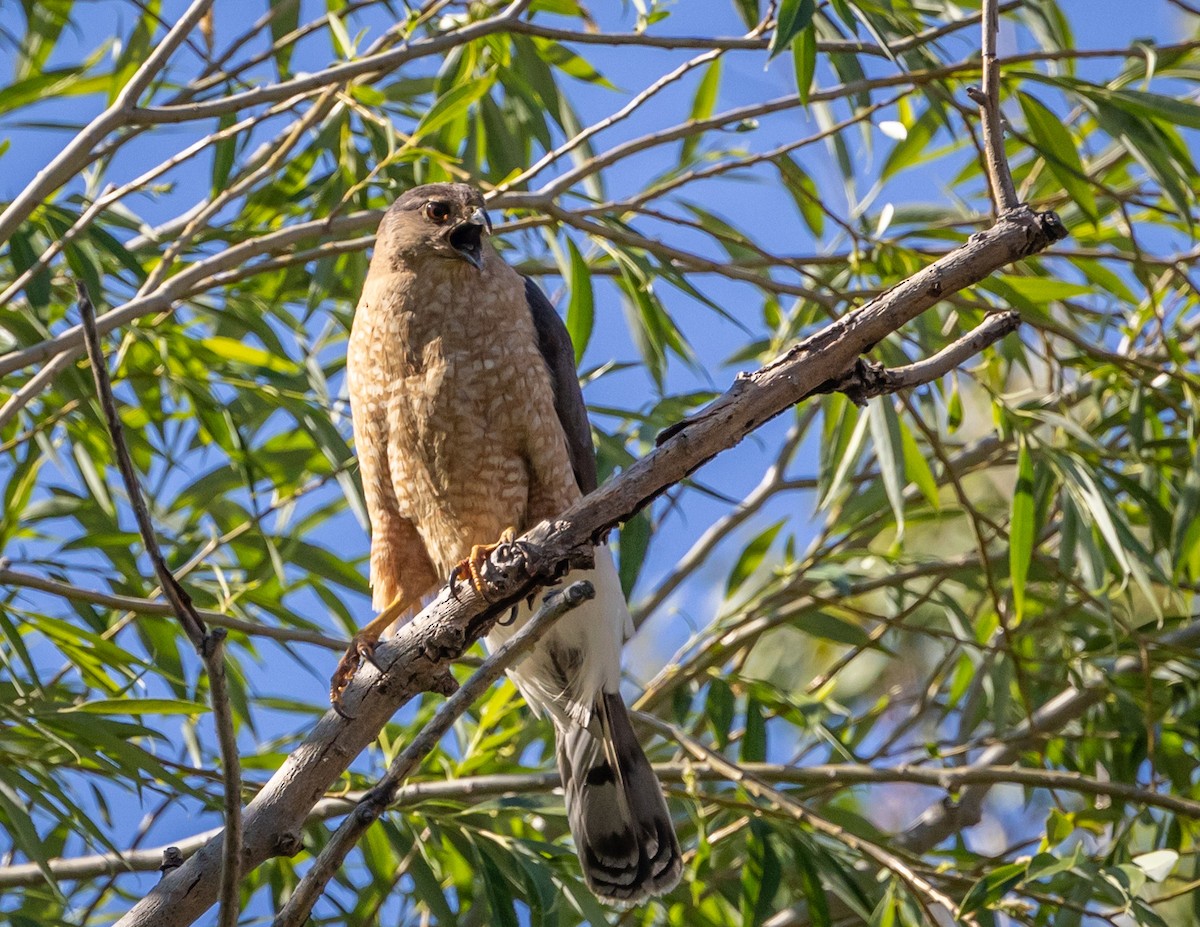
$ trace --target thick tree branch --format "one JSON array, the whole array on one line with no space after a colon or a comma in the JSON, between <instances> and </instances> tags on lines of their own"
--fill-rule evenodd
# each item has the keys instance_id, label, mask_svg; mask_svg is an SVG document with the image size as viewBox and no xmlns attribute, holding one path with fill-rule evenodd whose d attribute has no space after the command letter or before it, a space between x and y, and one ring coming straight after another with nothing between
<instances>
[{"instance_id":1,"label":"thick tree branch","mask_svg":"<svg viewBox=\"0 0 1200 927\"><path fill-rule=\"evenodd\" d=\"M219 927L236 927L240 910L239 899L240 862L237 850L242 833L240 763L225 674L224 643L227 632L222 628L209 632L192 604L191 599L168 568L157 543L153 527L127 447L97 329L94 307L84 285L78 282L77 293L86 347L91 363L99 401L113 444L116 461L147 552L165 594L187 635L206 665L213 712L222 761L225 813L225 832L231 835L230 851L224 854L220 870L220 897Z\"/></svg>"},{"instance_id":2,"label":"thick tree branch","mask_svg":"<svg viewBox=\"0 0 1200 927\"><path fill-rule=\"evenodd\" d=\"M270 856L298 851L300 829L316 801L405 701L443 677L447 664L465 651L503 610L552 578L573 561L588 560L592 544L694 470L853 365L857 357L945 297L983 279L1002 266L1041 251L1066 233L1056 216L1021 208L1001 217L995 226L973 236L960 248L798 344L777 361L738 379L729 391L671 433L658 448L553 521L537 526L520 541L526 556L518 563L497 565L493 594L499 601L491 606L467 588L456 598L444 587L435 600L376 653L385 675L369 667L361 671L345 698L353 720L328 712L305 743L293 753L247 809L243 864L255 867ZM214 902L222 838L217 837L160 884L119 922L122 927L189 924Z\"/></svg>"},{"instance_id":3,"label":"thick tree branch","mask_svg":"<svg viewBox=\"0 0 1200 927\"><path fill-rule=\"evenodd\" d=\"M478 697L500 678L508 667L532 647L561 616L596 595L590 582L574 582L560 593L550 592L542 606L521 630L496 650L461 688L443 704L433 718L422 730L393 760L385 776L365 795L323 848L314 865L305 875L273 922L274 927L301 927L307 920L315 903L346 857L367 830L395 800L403 782Z\"/></svg>"}]
</instances>

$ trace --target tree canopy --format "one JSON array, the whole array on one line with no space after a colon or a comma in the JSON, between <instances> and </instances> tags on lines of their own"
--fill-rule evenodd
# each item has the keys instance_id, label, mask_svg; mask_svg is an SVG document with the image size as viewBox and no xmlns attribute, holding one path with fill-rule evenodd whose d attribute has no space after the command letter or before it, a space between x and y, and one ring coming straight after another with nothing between
<instances>
[{"instance_id":1,"label":"tree canopy","mask_svg":"<svg viewBox=\"0 0 1200 927\"><path fill-rule=\"evenodd\" d=\"M487 194L498 249L551 296L574 339L603 479L627 475L664 434L825 326L897 296L904 282L986 239L997 223L985 117L994 113L1018 200L1058 215L1070 236L963 287L930 290L929 307L871 346L853 384L832 381L638 511L612 535L639 632L626 647L627 694L667 791L686 856L683 884L659 903L608 911L587 893L568 843L548 724L534 721L508 681L488 689L408 772L392 808L367 830L314 909L311 924L516 925L1140 924L1200 924L1197 613L1200 584L1200 315L1195 278L1200 10L1179 0L1129 5L1066 0L1000 2L994 101L981 72L981 4L970 0L515 2L24 0L0 10L0 45L10 76L0 98L0 740L0 918L17 925L113 923L158 883L166 845L191 855L220 827L227 800L207 670L159 585L122 480L82 334L77 283L89 295L129 454L162 558L209 627L228 631L221 656L245 803L257 795L327 712L327 678L349 636L370 618L366 527L345 396L345 344L379 216L396 194L417 183L467 179ZM405 705L314 806L299 838L240 876L241 923L270 923L352 804L419 735L445 699L427 692ZM479 664L474 652L453 668L460 682Z\"/></svg>"}]
</instances>

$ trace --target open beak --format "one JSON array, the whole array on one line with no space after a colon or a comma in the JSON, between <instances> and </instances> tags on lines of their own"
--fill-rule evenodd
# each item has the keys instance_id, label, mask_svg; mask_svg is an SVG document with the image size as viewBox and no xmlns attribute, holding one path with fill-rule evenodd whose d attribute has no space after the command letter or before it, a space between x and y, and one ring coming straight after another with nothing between
<instances>
[{"instance_id":1,"label":"open beak","mask_svg":"<svg viewBox=\"0 0 1200 927\"><path fill-rule=\"evenodd\" d=\"M450 243L460 255L477 269L481 270L483 265L482 235L491 233L491 224L487 212L481 207L476 207L469 217L453 228L449 236Z\"/></svg>"}]
</instances>

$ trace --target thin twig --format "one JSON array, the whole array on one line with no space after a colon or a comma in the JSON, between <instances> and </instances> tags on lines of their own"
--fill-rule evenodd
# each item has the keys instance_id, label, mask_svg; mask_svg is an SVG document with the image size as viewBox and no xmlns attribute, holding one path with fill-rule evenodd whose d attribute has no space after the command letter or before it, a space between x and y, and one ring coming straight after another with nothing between
<instances>
[{"instance_id":1,"label":"thin twig","mask_svg":"<svg viewBox=\"0 0 1200 927\"><path fill-rule=\"evenodd\" d=\"M1066 689L1046 702L1000 742L988 747L963 772L977 768L989 768L1014 762L1035 738L1058 731L1104 699L1109 689L1101 683L1109 677L1141 672L1141 660L1136 654L1117 659L1102 679L1094 679ZM980 783L963 789L955 802L939 801L929 806L909 829L895 838L895 845L911 852L925 852L949 836L978 823L982 815L982 804L991 787L990 783ZM1163 647L1194 648L1200 640L1200 624L1192 623L1165 635L1158 643Z\"/></svg>"},{"instance_id":2,"label":"thin twig","mask_svg":"<svg viewBox=\"0 0 1200 927\"><path fill-rule=\"evenodd\" d=\"M951 916L957 912L959 905L915 872L911 866L899 857L877 844L859 837L813 811L790 796L774 788L694 738L678 727L651 716L639 713L638 719L680 744L686 751L741 786L754 797L771 802L780 810L815 830L840 842L853 851L869 858L892 873L907 886L913 897L922 906L931 901L943 907ZM970 915L961 918L964 923L978 927L977 921ZM935 920L930 914L929 921L935 924Z\"/></svg>"},{"instance_id":3,"label":"thin twig","mask_svg":"<svg viewBox=\"0 0 1200 927\"><path fill-rule=\"evenodd\" d=\"M949 769L905 764L886 768L857 764L830 764L810 766L758 763L739 763L740 769L764 782L822 788L888 784L902 782L952 790L972 784L1017 784L1028 787L1107 797L1146 807L1157 807L1194 820L1200 820L1200 801L1123 783L1086 776L1073 772L1011 766L967 766ZM429 802L484 800L507 795L527 795L555 790L562 785L556 769L536 772L489 774L452 779L411 782L402 786L390 808L407 809ZM57 881L85 880L107 875L152 871L159 867L164 847L47 860L47 865ZM723 783L730 778L705 762L653 763L655 774L665 785L695 781ZM0 890L43 883L45 875L39 863L23 863L0 868ZM354 793L320 800L313 808L307 822L323 821L352 812L365 793ZM210 830L173 842L184 858L190 857L220 830Z\"/></svg>"},{"instance_id":4,"label":"thin twig","mask_svg":"<svg viewBox=\"0 0 1200 927\"><path fill-rule=\"evenodd\" d=\"M987 171L997 215L1016 207L1019 202L1004 148L1003 123L1000 110L999 67L997 61L997 43L999 16L996 0L983 0L983 16L981 21L982 43L982 75L983 91L967 92L980 107L982 117L983 139L987 163Z\"/></svg>"},{"instance_id":5,"label":"thin twig","mask_svg":"<svg viewBox=\"0 0 1200 927\"><path fill-rule=\"evenodd\" d=\"M0 567L0 586L11 586L32 589L58 596L71 601L81 602L153 616L175 615L173 605L149 599L90 590L65 582L21 571ZM197 609L196 613L206 624L237 631L252 637L263 637L282 642L295 642L312 644L339 652L345 652L348 641L309 630L274 627L258 621L251 621L234 618L216 611Z\"/></svg>"},{"instance_id":6,"label":"thin twig","mask_svg":"<svg viewBox=\"0 0 1200 927\"><path fill-rule=\"evenodd\" d=\"M1007 311L989 316L985 321L966 335L927 359L897 368L885 368L881 365L861 358L847 374L822 386L819 392L843 392L855 403L861 405L871 398L921 386L939 379L958 368L977 353L1019 328L1020 318L1016 312Z\"/></svg>"},{"instance_id":7,"label":"thin twig","mask_svg":"<svg viewBox=\"0 0 1200 927\"><path fill-rule=\"evenodd\" d=\"M116 461L147 552L163 590L187 635L206 665L214 719L222 762L225 817L225 851L221 870L219 927L236 927L239 913L240 852L242 839L240 764L230 703L226 684L223 654L226 631L220 627L209 633L186 592L174 577L163 558L129 453L100 342L94 308L84 283L77 282L76 287L86 348L91 364L100 405L112 440Z\"/></svg>"},{"instance_id":8,"label":"thin twig","mask_svg":"<svg viewBox=\"0 0 1200 927\"><path fill-rule=\"evenodd\" d=\"M315 903L346 857L369 827L395 799L401 784L475 700L501 676L509 665L531 647L559 617L595 595L590 582L578 581L561 591L547 595L543 605L521 630L496 650L461 688L443 704L434 717L391 763L387 772L366 795L333 835L273 922L273 927L301 927L307 920Z\"/></svg>"},{"instance_id":9,"label":"thin twig","mask_svg":"<svg viewBox=\"0 0 1200 927\"><path fill-rule=\"evenodd\" d=\"M21 192L0 215L0 242L5 242L34 209L90 161L95 147L114 129L122 125L134 110L141 95L166 66L169 59L178 46L190 33L214 0L195 0L162 39L155 44L151 53L121 90L111 105L88 124Z\"/></svg>"}]
</instances>

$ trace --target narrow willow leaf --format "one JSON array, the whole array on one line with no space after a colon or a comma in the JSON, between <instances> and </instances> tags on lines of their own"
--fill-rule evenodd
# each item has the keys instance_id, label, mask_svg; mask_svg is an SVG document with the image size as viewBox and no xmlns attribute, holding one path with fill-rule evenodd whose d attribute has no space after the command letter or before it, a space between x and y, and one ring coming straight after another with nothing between
<instances>
[{"instance_id":1,"label":"narrow willow leaf","mask_svg":"<svg viewBox=\"0 0 1200 927\"><path fill-rule=\"evenodd\" d=\"M759 927L774 910L773 899L780 886L782 873L779 857L773 846L774 833L762 820L752 819L750 825L750 837L747 849L746 866L742 869L741 888L741 905L742 927Z\"/></svg>"},{"instance_id":2,"label":"narrow willow leaf","mask_svg":"<svg viewBox=\"0 0 1200 927\"><path fill-rule=\"evenodd\" d=\"M487 93L492 87L492 79L478 78L456 86L440 97L420 121L410 139L410 144L414 144L417 140L437 131L465 114L468 108Z\"/></svg>"},{"instance_id":3,"label":"narrow willow leaf","mask_svg":"<svg viewBox=\"0 0 1200 927\"><path fill-rule=\"evenodd\" d=\"M729 686L723 679L715 678L709 680L705 702L704 715L710 726L719 749L724 749L729 742L731 729L735 714L734 696Z\"/></svg>"},{"instance_id":4,"label":"narrow willow leaf","mask_svg":"<svg viewBox=\"0 0 1200 927\"><path fill-rule=\"evenodd\" d=\"M776 24L768 49L768 61L784 51L800 31L809 27L816 10L815 0L781 0L778 9Z\"/></svg>"},{"instance_id":5,"label":"narrow willow leaf","mask_svg":"<svg viewBox=\"0 0 1200 927\"><path fill-rule=\"evenodd\" d=\"M1034 96L1020 91L1018 97L1030 132L1049 169L1080 208L1095 224L1098 220L1097 206L1088 177L1081 160L1073 137L1060 118Z\"/></svg>"},{"instance_id":6,"label":"narrow willow leaf","mask_svg":"<svg viewBox=\"0 0 1200 927\"><path fill-rule=\"evenodd\" d=\"M39 836L31 816L25 811L23 799L10 786L8 781L0 782L0 817L7 819L7 830L14 847L25 854L36 863L51 888L58 897L63 898L50 868L44 842Z\"/></svg>"},{"instance_id":7,"label":"narrow willow leaf","mask_svg":"<svg viewBox=\"0 0 1200 927\"><path fill-rule=\"evenodd\" d=\"M146 714L165 715L197 715L206 713L210 710L209 706L199 703L180 700L151 698L145 699L122 698L94 700L71 706L67 711L91 714L116 715L142 715Z\"/></svg>"},{"instance_id":8,"label":"narrow willow leaf","mask_svg":"<svg viewBox=\"0 0 1200 927\"><path fill-rule=\"evenodd\" d=\"M994 868L972 886L957 912L959 918L972 914L998 902L1010 890L1025 878L1027 863L1013 863Z\"/></svg>"},{"instance_id":9,"label":"narrow willow leaf","mask_svg":"<svg viewBox=\"0 0 1200 927\"><path fill-rule=\"evenodd\" d=\"M825 217L816 185L809 175L787 154L781 156L775 161L787 189L791 195L806 224L815 236L819 238L823 233Z\"/></svg>"},{"instance_id":10,"label":"narrow willow leaf","mask_svg":"<svg viewBox=\"0 0 1200 927\"><path fill-rule=\"evenodd\" d=\"M645 558L650 542L652 533L649 515L643 510L623 524L619 530L619 576L624 594L629 597L645 563Z\"/></svg>"},{"instance_id":11,"label":"narrow willow leaf","mask_svg":"<svg viewBox=\"0 0 1200 927\"><path fill-rule=\"evenodd\" d=\"M903 537L905 524L904 519L904 492L905 478L899 421L890 397L884 396L869 400L867 417L885 491L895 517L897 538Z\"/></svg>"},{"instance_id":12,"label":"narrow willow leaf","mask_svg":"<svg viewBox=\"0 0 1200 927\"><path fill-rule=\"evenodd\" d=\"M1011 508L1009 561L1016 622L1020 622L1024 614L1026 581L1031 561L1035 537L1035 507L1033 495L1033 466L1028 441L1022 437L1019 441L1019 449L1016 484Z\"/></svg>"},{"instance_id":13,"label":"narrow willow leaf","mask_svg":"<svg viewBox=\"0 0 1200 927\"><path fill-rule=\"evenodd\" d=\"M707 67L695 93L689 115L690 120L699 121L707 119L713 114L716 105L720 82L722 59L717 57ZM682 162L689 162L694 158L697 148L703 137L702 133L693 133L684 138L680 158Z\"/></svg>"},{"instance_id":14,"label":"narrow willow leaf","mask_svg":"<svg viewBox=\"0 0 1200 927\"><path fill-rule=\"evenodd\" d=\"M801 30L792 45L795 76L798 96L803 105L807 105L814 81L817 55L816 31L813 27Z\"/></svg>"},{"instance_id":15,"label":"narrow willow leaf","mask_svg":"<svg viewBox=\"0 0 1200 927\"><path fill-rule=\"evenodd\" d=\"M271 14L270 25L274 56L279 75L282 79L290 73L290 62L295 45L291 43L284 45L279 44L283 38L296 30L299 22L300 0L270 0Z\"/></svg>"},{"instance_id":16,"label":"narrow willow leaf","mask_svg":"<svg viewBox=\"0 0 1200 927\"><path fill-rule=\"evenodd\" d=\"M787 520L782 520L770 526L754 538L743 550L728 577L725 593L726 599L734 594L762 563L771 545Z\"/></svg>"},{"instance_id":17,"label":"narrow willow leaf","mask_svg":"<svg viewBox=\"0 0 1200 927\"><path fill-rule=\"evenodd\" d=\"M749 697L747 703L745 718L745 726L740 748L740 758L742 762L764 762L767 757L767 735L766 714L762 705L757 698Z\"/></svg>"},{"instance_id":18,"label":"narrow willow leaf","mask_svg":"<svg viewBox=\"0 0 1200 927\"><path fill-rule=\"evenodd\" d=\"M905 134L888 155L881 171L881 179L885 180L906 168L918 163L928 157L930 144L941 124L941 115L938 109L931 105L913 122L905 126Z\"/></svg>"},{"instance_id":19,"label":"narrow willow leaf","mask_svg":"<svg viewBox=\"0 0 1200 927\"><path fill-rule=\"evenodd\" d=\"M574 348L576 364L580 364L591 338L594 322L594 296L591 272L586 261L574 243L568 238L567 243L569 258L568 284L570 295L566 315L566 326Z\"/></svg>"},{"instance_id":20,"label":"narrow willow leaf","mask_svg":"<svg viewBox=\"0 0 1200 927\"><path fill-rule=\"evenodd\" d=\"M760 21L759 0L733 0L734 6L747 29L753 29Z\"/></svg>"},{"instance_id":21,"label":"narrow willow leaf","mask_svg":"<svg viewBox=\"0 0 1200 927\"><path fill-rule=\"evenodd\" d=\"M37 255L29 237L23 228L17 228L10 239L10 249L9 256L15 272L18 276L36 263ZM49 304L51 297L51 285L48 271L43 269L32 276L25 287L25 293L32 307L41 309Z\"/></svg>"},{"instance_id":22,"label":"narrow willow leaf","mask_svg":"<svg viewBox=\"0 0 1200 927\"><path fill-rule=\"evenodd\" d=\"M921 451L910 429L901 420L900 427L905 472L908 478L915 484L932 507L936 510L940 510L939 488L927 458Z\"/></svg>"}]
</instances>

